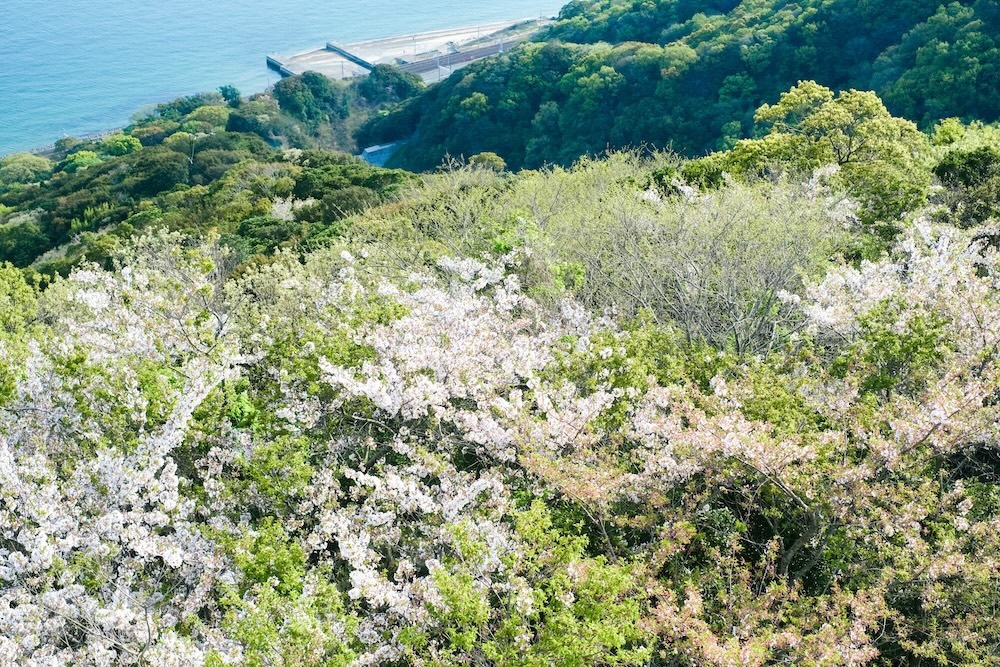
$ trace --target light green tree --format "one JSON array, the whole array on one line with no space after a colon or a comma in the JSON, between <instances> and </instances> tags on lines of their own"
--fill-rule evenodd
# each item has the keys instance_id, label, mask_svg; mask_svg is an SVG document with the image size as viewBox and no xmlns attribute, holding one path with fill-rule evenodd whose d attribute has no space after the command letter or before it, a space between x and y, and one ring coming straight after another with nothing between
<instances>
[{"instance_id":1,"label":"light green tree","mask_svg":"<svg viewBox=\"0 0 1000 667\"><path fill-rule=\"evenodd\" d=\"M782 95L776 104L760 106L754 120L765 133L761 138L740 140L731 150L704 158L701 168L727 172L738 178L756 178L776 171L807 178L819 167L832 164L838 168L831 182L844 188L862 204L861 216L868 220L893 220L924 202L930 183L930 173L926 163L930 152L930 141L912 122L892 116L876 94L869 91L848 90L835 95L831 90L812 81L803 81Z\"/></svg>"},{"instance_id":2,"label":"light green tree","mask_svg":"<svg viewBox=\"0 0 1000 667\"><path fill-rule=\"evenodd\" d=\"M122 133L118 133L105 138L100 145L101 150L110 155L117 156L129 154L141 149L141 143L138 138L128 135Z\"/></svg>"},{"instance_id":3,"label":"light green tree","mask_svg":"<svg viewBox=\"0 0 1000 667\"><path fill-rule=\"evenodd\" d=\"M36 182L47 177L52 172L52 163L46 158L30 153L16 153L0 160L0 187L18 183L22 184Z\"/></svg>"},{"instance_id":4,"label":"light green tree","mask_svg":"<svg viewBox=\"0 0 1000 667\"><path fill-rule=\"evenodd\" d=\"M499 172L506 170L506 163L497 153L486 151L488 152L479 153L469 158L469 164L474 167Z\"/></svg>"},{"instance_id":5,"label":"light green tree","mask_svg":"<svg viewBox=\"0 0 1000 667\"><path fill-rule=\"evenodd\" d=\"M7 262L2 262L0 266L0 338L5 334L17 333L23 330L24 326L37 312L37 305L35 292L26 282L20 270Z\"/></svg>"},{"instance_id":6,"label":"light green tree","mask_svg":"<svg viewBox=\"0 0 1000 667\"><path fill-rule=\"evenodd\" d=\"M209 124L214 127L225 127L231 112L231 108L224 106L208 105L197 108L186 117L185 121L195 121Z\"/></svg>"},{"instance_id":7,"label":"light green tree","mask_svg":"<svg viewBox=\"0 0 1000 667\"><path fill-rule=\"evenodd\" d=\"M81 150L71 155L64 161L60 165L63 171L74 173L95 165L101 164L102 160L96 152L87 150Z\"/></svg>"}]
</instances>

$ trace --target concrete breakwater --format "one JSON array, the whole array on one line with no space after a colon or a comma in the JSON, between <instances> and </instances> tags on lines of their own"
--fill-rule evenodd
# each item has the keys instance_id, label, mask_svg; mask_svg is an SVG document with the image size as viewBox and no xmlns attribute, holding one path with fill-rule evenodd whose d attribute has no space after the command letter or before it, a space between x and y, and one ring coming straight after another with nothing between
<instances>
[{"instance_id":1,"label":"concrete breakwater","mask_svg":"<svg viewBox=\"0 0 1000 667\"><path fill-rule=\"evenodd\" d=\"M307 71L315 71L334 79L343 79L366 75L374 65L384 63L394 64L423 78L428 84L446 78L453 71L478 60L503 52L512 46L528 39L550 23L550 19L525 19L484 24L477 26L399 36L348 44L329 42L322 48L288 57L270 55L266 57L267 66L285 76L297 75Z\"/></svg>"}]
</instances>

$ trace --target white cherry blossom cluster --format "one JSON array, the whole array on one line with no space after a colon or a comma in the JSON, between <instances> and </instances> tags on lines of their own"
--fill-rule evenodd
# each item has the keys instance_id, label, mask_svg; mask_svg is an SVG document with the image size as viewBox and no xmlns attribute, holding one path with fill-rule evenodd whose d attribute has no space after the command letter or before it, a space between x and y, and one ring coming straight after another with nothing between
<instances>
[{"instance_id":1,"label":"white cherry blossom cluster","mask_svg":"<svg viewBox=\"0 0 1000 667\"><path fill-rule=\"evenodd\" d=\"M231 376L236 352L222 327L211 342L192 314L205 296L204 284L180 284L173 294L148 289L149 281L170 278L157 268L139 277L130 269L115 273L85 267L50 288L41 304L55 326L32 340L13 395L0 411L0 663L25 665L200 664L212 642L229 652L221 638L204 636L199 645L170 631L181 619L213 606L213 581L226 571L226 563L196 523L194 500L186 496L173 451L182 444L194 411L224 378ZM137 372L143 363L156 365L174 381L155 381L164 413L152 415L148 386L144 391Z\"/></svg>"},{"instance_id":2,"label":"white cherry blossom cluster","mask_svg":"<svg viewBox=\"0 0 1000 667\"><path fill-rule=\"evenodd\" d=\"M449 654L457 586L486 610L474 616L485 639L501 635L506 620L519 619L511 650L532 651L547 615L586 604L590 572L618 566L645 580L642 626L702 664L737 664L777 650L808 663L834 644L847 665L875 660L877 628L890 618L893 567L866 592L839 586L870 563L844 563L823 600L806 611L796 575L820 561L831 535L864 547L871 558L913 558L921 599L946 606L941 584L971 568L970 543L993 539L961 483L935 499L957 534L936 544L927 539L928 500L908 472L931 457L951 455L971 443L997 444L1000 325L995 252L962 232L921 223L881 262L837 268L794 300L808 319L807 333L830 358L864 349L865 318L893 302L889 334L903 336L924 319L942 328L946 343L909 390L866 396L866 356L835 373L827 360L790 352L762 391L751 382L755 361L731 365L704 382L627 376L630 333L568 301L546 310L524 295L506 260L442 259L434 272L383 276L361 252L321 251L303 260L287 253L226 283L224 251L190 247L172 235L141 239L115 272L87 266L46 290L37 329L15 341L0 341L0 357L15 368L13 389L0 405L0 665L197 665L215 662L271 664L321 663L335 647L349 647L351 665L438 664L413 652L416 631L425 657ZM750 569L734 527L725 550L704 536L697 546L736 572L730 587L754 586L759 595L723 600L716 584L698 585L699 568L686 569L688 581L663 583L669 559L683 559L697 529L742 510L763 525L779 514L793 526L793 539L767 538ZM571 508L593 540L575 553L561 537L540 548L519 526L526 498ZM801 423L780 421L759 403L770 388ZM798 632L780 624L801 611L813 630ZM488 661L468 648L457 664ZM714 619L735 609L722 635ZM711 367L714 352L695 360ZM828 608L841 616L825 624Z\"/></svg>"}]
</instances>

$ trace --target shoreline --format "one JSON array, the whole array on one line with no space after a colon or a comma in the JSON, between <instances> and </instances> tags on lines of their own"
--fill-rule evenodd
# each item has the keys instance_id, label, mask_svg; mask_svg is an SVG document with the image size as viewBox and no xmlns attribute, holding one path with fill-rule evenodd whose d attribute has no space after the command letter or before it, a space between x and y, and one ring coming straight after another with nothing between
<instances>
[{"instance_id":1,"label":"shoreline","mask_svg":"<svg viewBox=\"0 0 1000 667\"><path fill-rule=\"evenodd\" d=\"M535 35L552 22L550 17L512 19L468 26L391 36L343 44L331 40L323 47L288 56L269 54L266 58L267 66L284 76L298 75L308 71L315 71L337 81L365 75L375 64L394 64L421 77L429 84L447 77L451 72L477 60L496 54Z\"/></svg>"},{"instance_id":2,"label":"shoreline","mask_svg":"<svg viewBox=\"0 0 1000 667\"><path fill-rule=\"evenodd\" d=\"M346 44L351 54L365 62L373 64L392 63L410 69L429 84L442 80L461 67L499 52L529 38L551 23L552 17L538 17L486 22L475 25L380 37ZM339 54L337 49L345 49L332 40L324 47L286 57L275 54L266 56L265 67L286 76L286 72L270 63L287 68L287 73L300 74L305 71L318 71L331 79L342 80L367 74L367 70L356 62ZM0 155L0 159L20 152L50 157L55 151L55 141L33 147L9 151ZM122 131L125 127L116 127L73 136L83 141L100 139ZM252 93L266 92L272 85Z\"/></svg>"},{"instance_id":3,"label":"shoreline","mask_svg":"<svg viewBox=\"0 0 1000 667\"><path fill-rule=\"evenodd\" d=\"M63 138L73 137L81 141L89 141L100 140L119 133L125 129L124 126L110 129L78 135L67 135ZM55 142L42 145L30 149L13 151L0 156L1 158L20 153L27 153L49 157L56 152Z\"/></svg>"}]
</instances>

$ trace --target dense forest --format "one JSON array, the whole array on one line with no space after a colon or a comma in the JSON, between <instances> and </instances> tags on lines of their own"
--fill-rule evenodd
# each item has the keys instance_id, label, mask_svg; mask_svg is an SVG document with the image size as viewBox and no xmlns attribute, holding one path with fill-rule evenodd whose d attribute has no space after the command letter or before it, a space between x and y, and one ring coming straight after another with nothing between
<instances>
[{"instance_id":1,"label":"dense forest","mask_svg":"<svg viewBox=\"0 0 1000 667\"><path fill-rule=\"evenodd\" d=\"M230 86L144 111L123 131L95 140L62 139L51 154L0 157L0 664L33 666L588 666L687 667L1000 665L1000 152L991 3L571 2L545 39L475 65L428 89L389 66L366 79L338 83L308 73L246 98ZM424 160L432 174L374 167L344 152L391 129L404 115L415 132L399 161ZM646 57L654 91L623 65ZM729 81L742 66L745 88ZM552 124L534 122L544 106Z\"/></svg>"},{"instance_id":2,"label":"dense forest","mask_svg":"<svg viewBox=\"0 0 1000 667\"><path fill-rule=\"evenodd\" d=\"M101 262L124 240L153 226L202 236L211 229L244 257L271 250L284 243L303 243L311 236L336 226L337 221L388 199L413 176L405 172L376 169L345 153L309 149L320 146L353 147L346 135L347 118L359 117L419 89L418 84L394 68L381 68L370 77L345 87L313 73L279 82L271 92L244 100L234 88L224 85L219 93L197 95L163 104L135 119L124 131L99 140L81 141L68 137L57 142L54 159L23 153L0 159L0 259L45 275L64 273L83 258Z\"/></svg>"},{"instance_id":3,"label":"dense forest","mask_svg":"<svg viewBox=\"0 0 1000 667\"><path fill-rule=\"evenodd\" d=\"M418 169L434 168L445 155L460 156L492 151L513 167L570 164L581 155L617 148L651 146L693 156L726 147L754 131L754 110L801 80L812 80L834 89L875 90L893 113L913 120L925 129L947 116L992 122L1000 118L1000 6L990 0L945 4L936 0L808 1L763 0L696 2L684 0L577 0L565 6L553 28L538 41L462 71L388 115L374 117L362 131L371 144L412 137L408 146L398 154L395 165Z\"/></svg>"}]
</instances>

